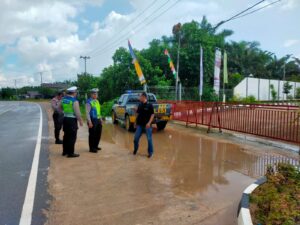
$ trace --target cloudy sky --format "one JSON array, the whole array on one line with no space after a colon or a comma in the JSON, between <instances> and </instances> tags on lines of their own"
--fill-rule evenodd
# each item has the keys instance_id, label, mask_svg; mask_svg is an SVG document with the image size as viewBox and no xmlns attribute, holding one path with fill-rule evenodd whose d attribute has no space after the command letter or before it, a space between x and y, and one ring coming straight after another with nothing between
<instances>
[{"instance_id":1,"label":"cloudy sky","mask_svg":"<svg viewBox=\"0 0 300 225\"><path fill-rule=\"evenodd\" d=\"M0 87L13 86L16 78L18 86L31 85L38 85L40 81L39 71L43 71L43 82L62 81L66 79L75 79L77 73L81 73L84 69L83 61L78 56L83 55L88 55L92 58L87 62L88 72L99 74L103 68L111 64L111 56L118 47L127 45L126 39L130 38L134 48L139 49L145 48L152 39L171 34L172 26L179 22L183 23L193 20L200 21L204 14L213 25L231 16L257 2L257 0L127 0L2 0L0 4ZM221 27L235 31L231 39L237 41L243 40L260 42L263 49L276 53L280 57L290 53L300 58L300 31L299 27L300 15L300 0L281 0L281 2L249 16L232 21ZM266 0L264 4L277 0Z\"/></svg>"}]
</instances>

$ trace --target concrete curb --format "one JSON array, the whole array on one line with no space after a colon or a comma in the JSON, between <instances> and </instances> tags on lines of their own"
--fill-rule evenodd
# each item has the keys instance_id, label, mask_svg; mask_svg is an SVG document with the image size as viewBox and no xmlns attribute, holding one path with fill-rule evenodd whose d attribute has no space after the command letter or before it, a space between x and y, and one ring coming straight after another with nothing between
<instances>
[{"instance_id":1,"label":"concrete curb","mask_svg":"<svg viewBox=\"0 0 300 225\"><path fill-rule=\"evenodd\" d=\"M244 191L240 202L237 215L238 215L238 225L253 225L252 221L249 207L250 207L249 201L249 197L252 192L259 186L266 182L266 177L262 177L252 184L247 187Z\"/></svg>"}]
</instances>

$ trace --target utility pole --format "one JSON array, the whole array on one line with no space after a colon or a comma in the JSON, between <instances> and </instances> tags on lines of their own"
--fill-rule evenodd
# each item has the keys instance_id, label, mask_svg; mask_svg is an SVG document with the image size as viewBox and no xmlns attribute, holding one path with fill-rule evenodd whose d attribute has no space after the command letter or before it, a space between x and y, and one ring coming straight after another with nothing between
<instances>
[{"instance_id":1,"label":"utility pole","mask_svg":"<svg viewBox=\"0 0 300 225\"><path fill-rule=\"evenodd\" d=\"M42 88L43 78L43 72L40 72L41 85Z\"/></svg>"},{"instance_id":2,"label":"utility pole","mask_svg":"<svg viewBox=\"0 0 300 225\"><path fill-rule=\"evenodd\" d=\"M17 88L17 80L15 78L14 81L15 87L16 99L18 99Z\"/></svg>"},{"instance_id":3,"label":"utility pole","mask_svg":"<svg viewBox=\"0 0 300 225\"><path fill-rule=\"evenodd\" d=\"M86 63L86 62L89 58L90 60L90 56L80 56L80 59L83 59L85 64L85 73L84 73L86 76L87 72L86 74L87 69L86 66L87 68Z\"/></svg>"}]
</instances>

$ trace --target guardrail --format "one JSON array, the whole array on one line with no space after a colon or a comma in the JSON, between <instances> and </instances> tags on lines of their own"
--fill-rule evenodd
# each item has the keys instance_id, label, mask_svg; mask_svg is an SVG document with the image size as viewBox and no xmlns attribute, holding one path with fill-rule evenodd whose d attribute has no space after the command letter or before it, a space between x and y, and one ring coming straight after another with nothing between
<instances>
[{"instance_id":1,"label":"guardrail","mask_svg":"<svg viewBox=\"0 0 300 225\"><path fill-rule=\"evenodd\" d=\"M298 112L299 107L287 104L279 105L253 104L231 103L209 102L181 101L182 102L170 101L160 101L163 102L172 104L172 111L173 119L184 122L188 125L191 124L208 126L208 133L211 128L217 128L221 131L223 129L228 130L264 137L280 140L293 143L300 144L300 120L299 118L300 112Z\"/></svg>"}]
</instances>

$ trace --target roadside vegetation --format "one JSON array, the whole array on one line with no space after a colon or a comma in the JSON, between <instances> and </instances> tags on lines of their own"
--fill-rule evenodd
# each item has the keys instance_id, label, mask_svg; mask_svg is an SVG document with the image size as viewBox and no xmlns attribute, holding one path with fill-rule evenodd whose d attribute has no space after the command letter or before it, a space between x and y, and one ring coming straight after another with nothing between
<instances>
[{"instance_id":1,"label":"roadside vegetation","mask_svg":"<svg viewBox=\"0 0 300 225\"><path fill-rule=\"evenodd\" d=\"M266 183L260 186L251 194L250 199L250 209L252 217L253 224L274 225L300 225L300 169L288 164L278 164L275 169L270 166L266 175L267 179Z\"/></svg>"}]
</instances>

